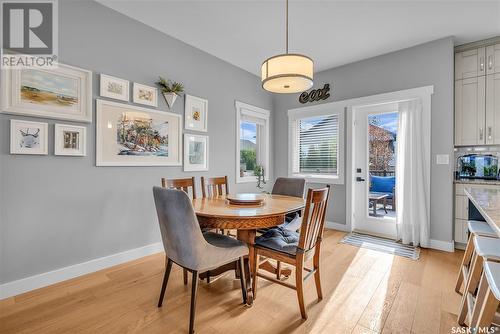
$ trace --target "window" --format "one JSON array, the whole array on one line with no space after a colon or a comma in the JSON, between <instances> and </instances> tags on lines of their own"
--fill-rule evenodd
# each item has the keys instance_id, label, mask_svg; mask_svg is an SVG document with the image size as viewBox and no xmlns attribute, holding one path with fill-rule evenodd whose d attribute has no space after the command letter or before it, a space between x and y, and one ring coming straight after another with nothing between
<instances>
[{"instance_id":1,"label":"window","mask_svg":"<svg viewBox=\"0 0 500 334\"><path fill-rule=\"evenodd\" d=\"M311 182L334 183L343 183L343 108L335 108L326 103L325 105L289 110L290 140L290 158L289 175L297 177L305 177L307 181Z\"/></svg>"},{"instance_id":2,"label":"window","mask_svg":"<svg viewBox=\"0 0 500 334\"><path fill-rule=\"evenodd\" d=\"M269 177L269 119L270 111L236 101L237 123L237 135L236 139L237 143L236 158L236 179L238 183L247 182L257 182L256 175L259 169L263 170L266 181Z\"/></svg>"}]
</instances>

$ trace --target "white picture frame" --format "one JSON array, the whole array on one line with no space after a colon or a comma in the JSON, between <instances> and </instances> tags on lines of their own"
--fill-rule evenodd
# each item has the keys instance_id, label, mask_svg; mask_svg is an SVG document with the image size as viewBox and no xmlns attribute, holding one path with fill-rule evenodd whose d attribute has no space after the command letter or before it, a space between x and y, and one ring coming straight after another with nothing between
<instances>
[{"instance_id":1,"label":"white picture frame","mask_svg":"<svg viewBox=\"0 0 500 334\"><path fill-rule=\"evenodd\" d=\"M46 69L42 68L31 68L4 70L1 75L2 101L0 112L10 114L83 122L92 123L92 72L87 70L59 63L57 68Z\"/></svg>"},{"instance_id":2,"label":"white picture frame","mask_svg":"<svg viewBox=\"0 0 500 334\"><path fill-rule=\"evenodd\" d=\"M63 156L86 156L86 140L87 142L86 130L87 130L85 126L79 126L64 124L55 124L54 131L54 155Z\"/></svg>"},{"instance_id":3,"label":"white picture frame","mask_svg":"<svg viewBox=\"0 0 500 334\"><path fill-rule=\"evenodd\" d=\"M133 102L135 103L149 106L158 107L158 92L157 88L141 84L135 83L134 81L133 86Z\"/></svg>"},{"instance_id":4,"label":"white picture frame","mask_svg":"<svg viewBox=\"0 0 500 334\"><path fill-rule=\"evenodd\" d=\"M130 81L116 77L100 73L100 96L128 102L129 100L129 93L130 89L129 86L129 82Z\"/></svg>"},{"instance_id":5,"label":"white picture frame","mask_svg":"<svg viewBox=\"0 0 500 334\"><path fill-rule=\"evenodd\" d=\"M207 132L208 118L208 100L198 97L186 94L185 97L185 117L184 121L186 130L198 131L203 132Z\"/></svg>"},{"instance_id":6,"label":"white picture frame","mask_svg":"<svg viewBox=\"0 0 500 334\"><path fill-rule=\"evenodd\" d=\"M206 135L202 135L186 133L184 135L184 171L209 171L209 137Z\"/></svg>"},{"instance_id":7,"label":"white picture frame","mask_svg":"<svg viewBox=\"0 0 500 334\"><path fill-rule=\"evenodd\" d=\"M96 166L182 166L182 116L177 114L108 100L96 99ZM145 122L159 138L151 139L151 135L137 136L137 131L132 131L138 122L143 129Z\"/></svg>"},{"instance_id":8,"label":"white picture frame","mask_svg":"<svg viewBox=\"0 0 500 334\"><path fill-rule=\"evenodd\" d=\"M39 155L48 155L48 123L17 120L12 119L10 122L10 154Z\"/></svg>"}]
</instances>

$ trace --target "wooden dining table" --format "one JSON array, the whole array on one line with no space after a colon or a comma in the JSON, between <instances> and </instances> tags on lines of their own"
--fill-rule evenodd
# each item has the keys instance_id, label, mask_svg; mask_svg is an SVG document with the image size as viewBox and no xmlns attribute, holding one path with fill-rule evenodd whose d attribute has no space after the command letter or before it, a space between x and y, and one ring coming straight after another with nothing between
<instances>
[{"instance_id":1,"label":"wooden dining table","mask_svg":"<svg viewBox=\"0 0 500 334\"><path fill-rule=\"evenodd\" d=\"M193 207L198 219L199 223L202 228L218 229L229 229L237 231L237 238L247 244L249 248L249 254L248 259L250 268L253 268L253 256L256 233L258 229L273 227L284 223L286 214L299 211L303 209L306 201L302 198L288 196L267 194L258 194L263 200L262 205L234 205L229 203L226 196L222 196L213 198L201 198L193 199ZM234 269L234 266L228 265L212 271L208 275L216 276L226 271ZM249 296L253 296L251 289L251 284L248 284ZM252 276L250 272L247 279L250 280ZM253 302L253 298L249 298L249 304ZM265 269L270 269L268 264Z\"/></svg>"}]
</instances>

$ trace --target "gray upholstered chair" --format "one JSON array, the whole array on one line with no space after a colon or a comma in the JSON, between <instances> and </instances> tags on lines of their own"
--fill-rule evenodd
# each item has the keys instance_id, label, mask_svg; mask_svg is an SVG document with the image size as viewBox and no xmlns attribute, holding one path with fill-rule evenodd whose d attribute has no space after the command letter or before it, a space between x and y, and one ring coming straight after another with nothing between
<instances>
[{"instance_id":1,"label":"gray upholstered chair","mask_svg":"<svg viewBox=\"0 0 500 334\"><path fill-rule=\"evenodd\" d=\"M238 263L240 274L240 279L243 298L243 302L246 303L246 283L243 257L249 254L248 247L242 242L227 236L211 232L203 234L193 209L191 200L185 192L181 190L154 187L153 191L162 239L166 254L166 268L158 304L161 308L167 284L173 262L192 273L192 288L189 333L193 333L197 289L199 278L199 274L216 268L229 263Z\"/></svg>"},{"instance_id":2,"label":"gray upholstered chair","mask_svg":"<svg viewBox=\"0 0 500 334\"><path fill-rule=\"evenodd\" d=\"M281 177L277 178L272 190L272 194L276 194L281 195L297 197L303 197L304 193L305 185L305 179L301 178L292 178Z\"/></svg>"}]
</instances>

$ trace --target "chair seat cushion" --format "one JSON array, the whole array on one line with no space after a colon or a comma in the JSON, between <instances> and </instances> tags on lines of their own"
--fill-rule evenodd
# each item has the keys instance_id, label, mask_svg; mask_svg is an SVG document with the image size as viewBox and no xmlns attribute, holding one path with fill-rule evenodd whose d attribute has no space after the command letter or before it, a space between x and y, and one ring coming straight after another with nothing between
<instances>
[{"instance_id":1,"label":"chair seat cushion","mask_svg":"<svg viewBox=\"0 0 500 334\"><path fill-rule=\"evenodd\" d=\"M219 233L215 233L210 231L207 231L202 234L207 242L214 246L222 248L229 248L241 246L247 246L241 241L236 239Z\"/></svg>"},{"instance_id":2,"label":"chair seat cushion","mask_svg":"<svg viewBox=\"0 0 500 334\"><path fill-rule=\"evenodd\" d=\"M256 246L268 248L274 250L292 255L296 254L299 238L299 233L286 229L282 227L277 227L269 230L261 236L257 237L255 241Z\"/></svg>"},{"instance_id":3,"label":"chair seat cushion","mask_svg":"<svg viewBox=\"0 0 500 334\"><path fill-rule=\"evenodd\" d=\"M470 233L481 236L492 237L497 237L496 233L495 232L490 226L488 223L481 221L470 220L469 222L468 220L468 228L470 232Z\"/></svg>"},{"instance_id":4,"label":"chair seat cushion","mask_svg":"<svg viewBox=\"0 0 500 334\"><path fill-rule=\"evenodd\" d=\"M474 248L478 255L487 259L498 261L500 261L500 238L495 238L480 236L476 236L474 239Z\"/></svg>"},{"instance_id":5,"label":"chair seat cushion","mask_svg":"<svg viewBox=\"0 0 500 334\"><path fill-rule=\"evenodd\" d=\"M493 262L487 261L484 265L484 270L486 278L488 282L488 284L492 292L497 300L500 300L500 263Z\"/></svg>"}]
</instances>

